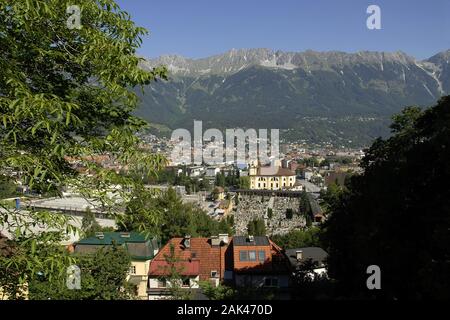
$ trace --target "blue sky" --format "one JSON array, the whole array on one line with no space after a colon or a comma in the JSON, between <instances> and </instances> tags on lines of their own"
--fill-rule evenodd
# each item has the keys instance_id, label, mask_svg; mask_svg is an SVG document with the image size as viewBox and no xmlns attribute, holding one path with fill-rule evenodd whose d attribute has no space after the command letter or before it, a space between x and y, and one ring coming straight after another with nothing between
<instances>
[{"instance_id":1,"label":"blue sky","mask_svg":"<svg viewBox=\"0 0 450 320\"><path fill-rule=\"evenodd\" d=\"M350 52L362 50L387 51L403 51L420 59L427 58L440 51L450 49L450 0L430 0L426 1L408 0L281 0L274 1L259 0L118 0L119 5L130 14L137 24L147 28L150 32L139 52L143 56L154 57L164 54L177 54L192 58L204 57L225 52L233 48L268 48L287 51L303 51L309 49L320 51L335 50ZM381 30L368 30L366 26L367 8L371 3L381 7Z\"/></svg>"}]
</instances>

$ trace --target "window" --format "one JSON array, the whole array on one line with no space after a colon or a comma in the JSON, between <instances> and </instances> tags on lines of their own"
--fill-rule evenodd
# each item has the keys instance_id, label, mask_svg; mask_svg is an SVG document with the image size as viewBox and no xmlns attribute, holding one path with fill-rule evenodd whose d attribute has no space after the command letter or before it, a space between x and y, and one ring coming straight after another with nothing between
<instances>
[{"instance_id":1,"label":"window","mask_svg":"<svg viewBox=\"0 0 450 320\"><path fill-rule=\"evenodd\" d=\"M257 261L257 251L252 251L242 250L239 252L240 256L239 260L242 261Z\"/></svg>"},{"instance_id":2,"label":"window","mask_svg":"<svg viewBox=\"0 0 450 320\"><path fill-rule=\"evenodd\" d=\"M249 261L256 261L256 251L249 251L248 253Z\"/></svg>"},{"instance_id":3,"label":"window","mask_svg":"<svg viewBox=\"0 0 450 320\"><path fill-rule=\"evenodd\" d=\"M190 285L190 279L188 278L184 278L186 279L183 279L182 283L182 287L189 287Z\"/></svg>"},{"instance_id":4,"label":"window","mask_svg":"<svg viewBox=\"0 0 450 320\"><path fill-rule=\"evenodd\" d=\"M263 251L259 251L258 254L258 259L260 262L264 262L265 260L265 252Z\"/></svg>"},{"instance_id":5,"label":"window","mask_svg":"<svg viewBox=\"0 0 450 320\"><path fill-rule=\"evenodd\" d=\"M217 278L218 277L218 273L217 270L212 270L211 273L211 278Z\"/></svg>"},{"instance_id":6,"label":"window","mask_svg":"<svg viewBox=\"0 0 450 320\"><path fill-rule=\"evenodd\" d=\"M129 274L134 274L132 275L136 274L136 266L131 266L129 270Z\"/></svg>"},{"instance_id":7,"label":"window","mask_svg":"<svg viewBox=\"0 0 450 320\"><path fill-rule=\"evenodd\" d=\"M241 251L240 252L240 261L248 261L249 259L248 255L248 251L243 250Z\"/></svg>"},{"instance_id":8,"label":"window","mask_svg":"<svg viewBox=\"0 0 450 320\"><path fill-rule=\"evenodd\" d=\"M157 282L158 288L165 288L167 286L166 279L162 278L160 279L158 279L158 284Z\"/></svg>"}]
</instances>

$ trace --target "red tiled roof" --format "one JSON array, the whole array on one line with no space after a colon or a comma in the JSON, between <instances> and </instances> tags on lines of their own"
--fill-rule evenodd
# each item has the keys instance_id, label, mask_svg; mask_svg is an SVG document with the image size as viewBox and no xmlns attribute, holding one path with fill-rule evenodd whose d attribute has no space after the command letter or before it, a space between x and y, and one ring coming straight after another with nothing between
<instances>
[{"instance_id":1,"label":"red tiled roof","mask_svg":"<svg viewBox=\"0 0 450 320\"><path fill-rule=\"evenodd\" d=\"M257 175L260 176L295 176L296 174L295 172L287 168L277 167L279 168L269 167L259 167L257 171Z\"/></svg>"},{"instance_id":2,"label":"red tiled roof","mask_svg":"<svg viewBox=\"0 0 450 320\"><path fill-rule=\"evenodd\" d=\"M225 262L228 245L216 246L212 246L209 238L198 238L190 238L190 248L185 248L183 244L183 238L172 238L160 251L150 263L149 276L157 276L167 274L170 272L167 267L164 273L164 266L167 266L167 257L170 257L171 253L171 246L173 246L177 263L185 268L189 275L199 275L201 280L205 280L209 279L213 270L217 271L222 279L223 278L226 262Z\"/></svg>"},{"instance_id":3,"label":"red tiled roof","mask_svg":"<svg viewBox=\"0 0 450 320\"><path fill-rule=\"evenodd\" d=\"M223 280L225 270L233 270L238 273L247 273L245 272L269 274L276 273L276 274L289 272L289 261L282 251L282 249L270 240L267 247L270 247L271 260L266 263L248 268L235 269L233 258L233 242L230 236L230 245L212 246L209 238L190 238L190 248L185 248L183 244L183 238L172 238L160 251L150 263L149 276L161 276L170 274L170 267L168 261L171 254L171 246L173 246L176 259L174 263L177 272L185 276L194 276L199 275L201 280L208 280L213 270L217 271Z\"/></svg>"},{"instance_id":4,"label":"red tiled roof","mask_svg":"<svg viewBox=\"0 0 450 320\"><path fill-rule=\"evenodd\" d=\"M151 262L150 267L149 274L156 276L160 276L169 274L174 268L178 274L185 276L194 276L199 275L200 265L199 260L185 261L178 261L171 265L166 261L160 260Z\"/></svg>"}]
</instances>

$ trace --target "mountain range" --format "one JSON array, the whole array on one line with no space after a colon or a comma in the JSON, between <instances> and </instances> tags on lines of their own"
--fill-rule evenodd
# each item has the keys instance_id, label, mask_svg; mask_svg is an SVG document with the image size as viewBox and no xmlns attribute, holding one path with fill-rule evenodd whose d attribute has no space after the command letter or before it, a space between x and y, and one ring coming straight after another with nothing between
<instances>
[{"instance_id":1,"label":"mountain range","mask_svg":"<svg viewBox=\"0 0 450 320\"><path fill-rule=\"evenodd\" d=\"M308 142L359 146L366 145L376 137L389 135L390 117L409 105L427 106L432 105L443 95L450 93L450 50L439 53L426 60L418 60L402 52L373 52L365 51L356 53L307 51L303 52L285 52L266 49L233 49L223 54L200 59L190 59L175 55L143 60L140 67L147 69L166 64L169 71L169 81L157 81L145 88L144 93L137 91L141 99L137 114L152 123L162 133L178 128L191 128L194 120L203 120L203 128L282 128L282 138L289 140L304 140Z\"/></svg>"}]
</instances>

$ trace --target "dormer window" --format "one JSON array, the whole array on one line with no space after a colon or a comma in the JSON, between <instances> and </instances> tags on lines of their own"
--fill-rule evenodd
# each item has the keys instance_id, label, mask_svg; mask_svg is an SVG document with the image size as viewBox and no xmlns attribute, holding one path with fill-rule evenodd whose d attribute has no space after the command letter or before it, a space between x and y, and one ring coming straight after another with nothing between
<instances>
[{"instance_id":1,"label":"dormer window","mask_svg":"<svg viewBox=\"0 0 450 320\"><path fill-rule=\"evenodd\" d=\"M183 244L186 249L189 249L191 244L191 237L190 235L186 235L183 240Z\"/></svg>"}]
</instances>

